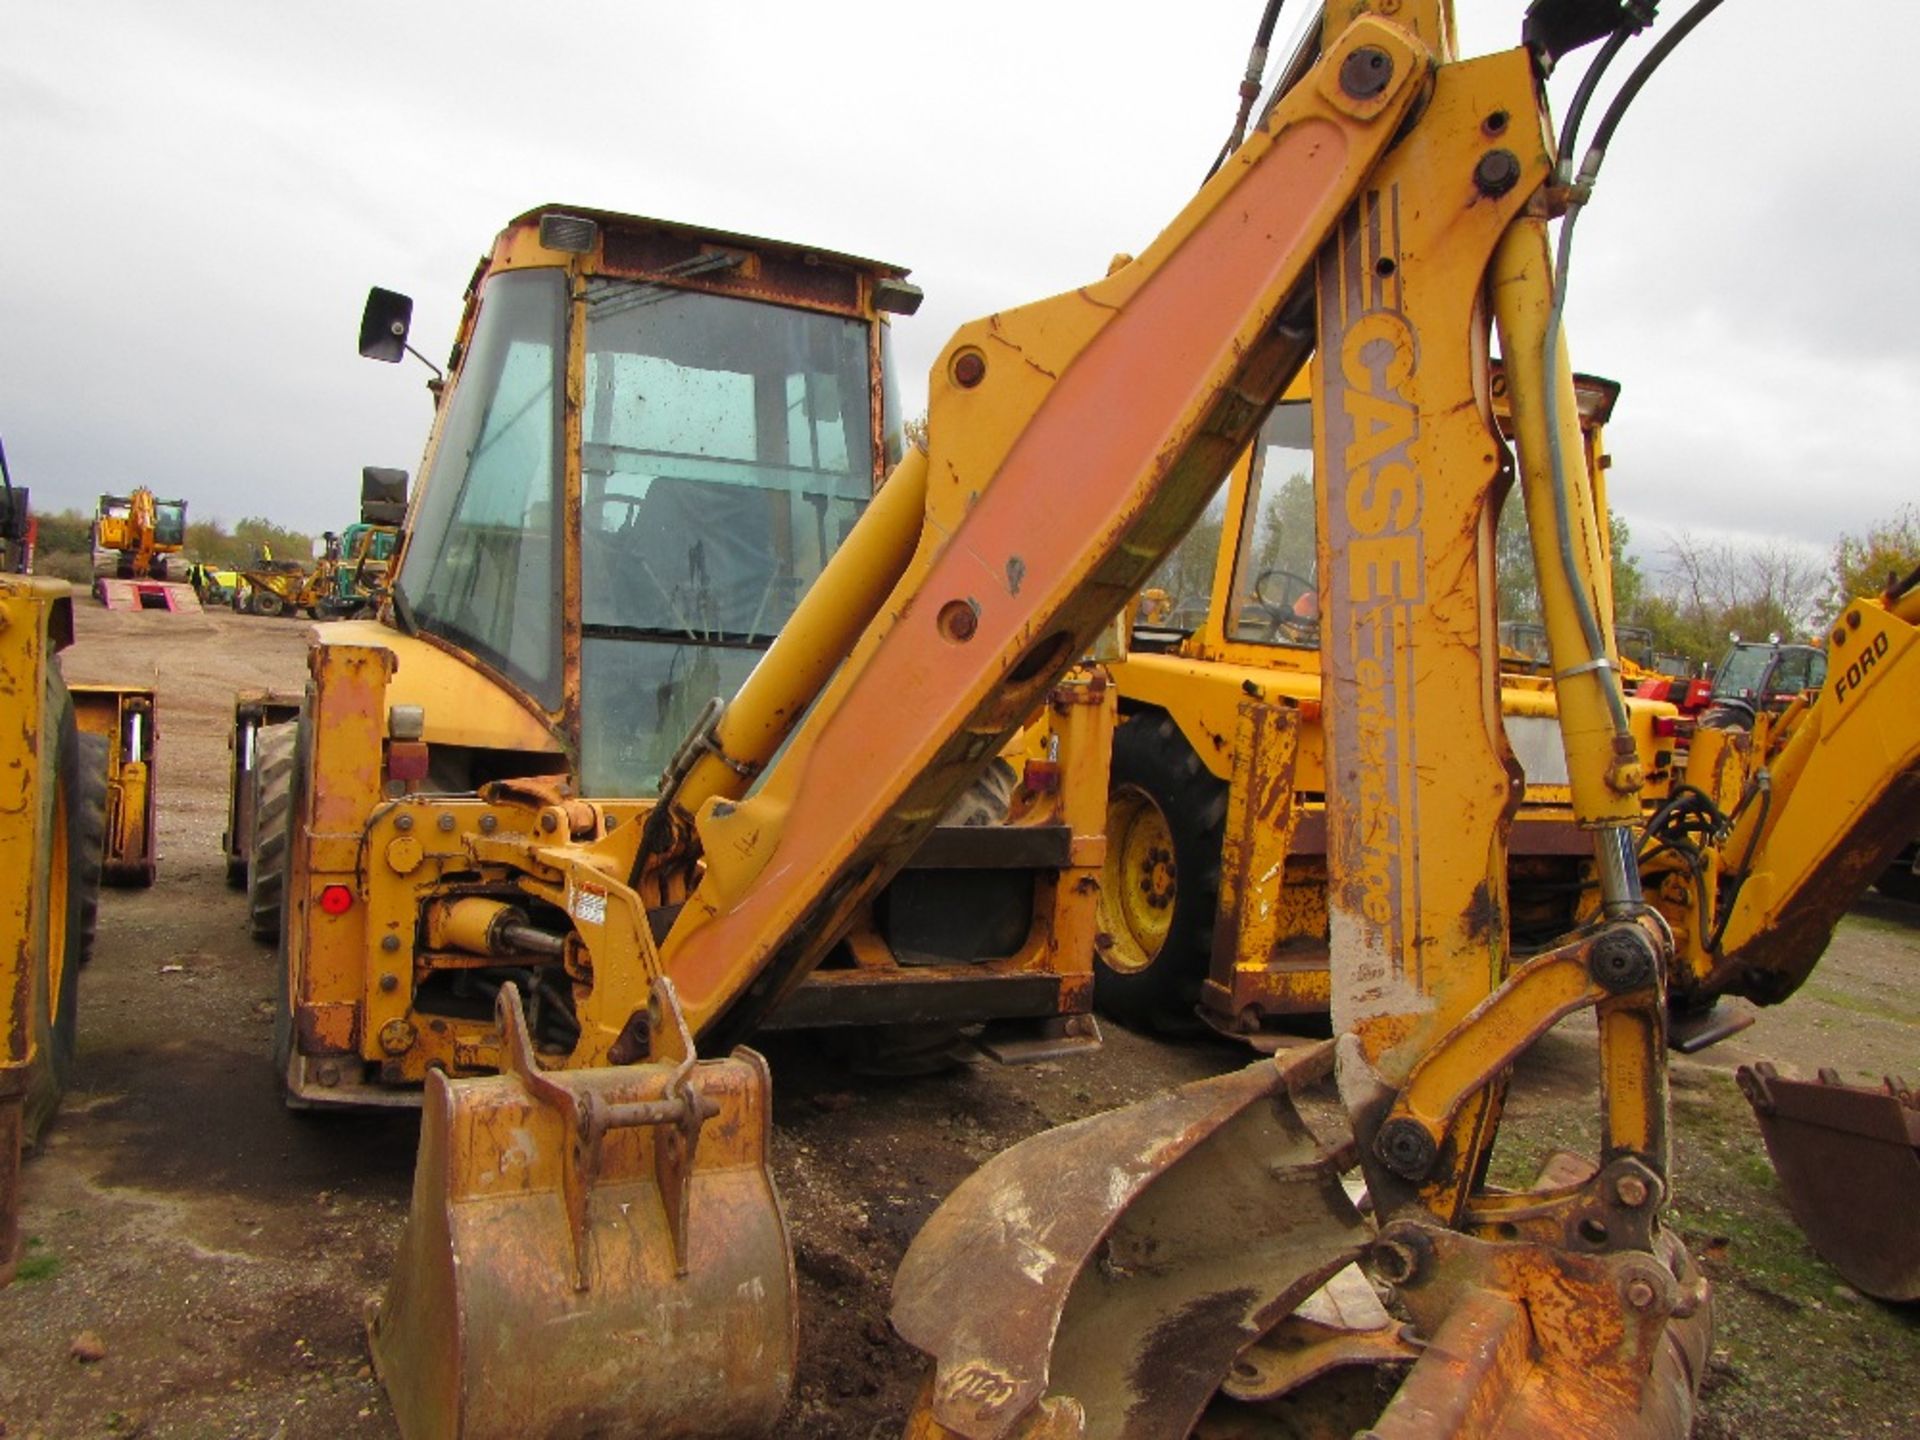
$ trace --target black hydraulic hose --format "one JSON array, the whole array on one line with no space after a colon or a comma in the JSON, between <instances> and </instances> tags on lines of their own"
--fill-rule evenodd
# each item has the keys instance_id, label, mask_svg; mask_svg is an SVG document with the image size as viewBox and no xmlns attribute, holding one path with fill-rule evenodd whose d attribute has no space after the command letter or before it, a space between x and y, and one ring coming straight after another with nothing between
<instances>
[{"instance_id":1,"label":"black hydraulic hose","mask_svg":"<svg viewBox=\"0 0 1920 1440\"><path fill-rule=\"evenodd\" d=\"M1583 183L1590 184L1614 132L1628 108L1652 74L1682 40L1721 4L1723 0L1700 0L1667 32L1659 37L1614 98L1598 127L1581 170Z\"/></svg>"},{"instance_id":2,"label":"black hydraulic hose","mask_svg":"<svg viewBox=\"0 0 1920 1440\"><path fill-rule=\"evenodd\" d=\"M1271 41L1284 0L1267 0L1239 90L1240 100L1238 112L1229 138L1207 172L1207 179L1211 179L1225 161L1242 143L1252 108L1259 95Z\"/></svg>"},{"instance_id":3,"label":"black hydraulic hose","mask_svg":"<svg viewBox=\"0 0 1920 1440\"><path fill-rule=\"evenodd\" d=\"M1604 158L1606 148L1630 104L1658 66L1722 0L1700 0L1649 51L1614 98L1603 117L1574 182L1557 247L1553 290L1554 300L1545 334L1543 362L1546 374L1553 375L1563 325L1573 231ZM1563 447L1559 443L1559 386L1547 385L1546 405L1558 542L1561 561L1570 579L1577 573L1569 514L1569 491ZM1606 649L1598 615L1584 586L1569 585L1591 662L1604 662ZM1630 719L1619 685L1603 686L1618 735L1630 736ZM1583 81L1599 78L1591 72L1610 60L1616 49L1611 39ZM1585 98L1576 101L1584 108Z\"/></svg>"},{"instance_id":4,"label":"black hydraulic hose","mask_svg":"<svg viewBox=\"0 0 1920 1440\"><path fill-rule=\"evenodd\" d=\"M1604 73L1635 32L1624 27L1612 34L1583 76L1571 104L1559 138L1557 177L1563 184L1569 181L1573 150L1584 115Z\"/></svg>"}]
</instances>

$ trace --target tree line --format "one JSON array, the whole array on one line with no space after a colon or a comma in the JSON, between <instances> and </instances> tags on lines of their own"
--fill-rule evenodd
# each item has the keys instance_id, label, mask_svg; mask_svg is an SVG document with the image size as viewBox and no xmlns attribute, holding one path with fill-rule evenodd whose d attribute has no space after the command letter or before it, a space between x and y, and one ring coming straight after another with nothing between
<instances>
[{"instance_id":1,"label":"tree line","mask_svg":"<svg viewBox=\"0 0 1920 1440\"><path fill-rule=\"evenodd\" d=\"M1617 513L1610 517L1613 586L1617 624L1643 626L1652 632L1656 651L1684 656L1697 663L1716 662L1732 634L1758 640L1777 633L1782 639L1815 642L1850 599L1879 593L1910 576L1920 564L1920 506L1909 502L1859 532L1843 534L1822 561L1782 539L1739 540L1678 532L1663 549L1661 569L1650 575L1631 550L1631 528ZM1523 513L1517 501L1506 506L1499 527L1497 561L1502 619L1538 620L1539 608Z\"/></svg>"}]
</instances>

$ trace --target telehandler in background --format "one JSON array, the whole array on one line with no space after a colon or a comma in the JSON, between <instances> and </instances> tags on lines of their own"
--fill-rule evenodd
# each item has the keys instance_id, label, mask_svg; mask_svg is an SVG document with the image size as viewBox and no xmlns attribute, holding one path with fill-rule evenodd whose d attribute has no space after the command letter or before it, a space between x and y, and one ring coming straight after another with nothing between
<instances>
[{"instance_id":1,"label":"telehandler in background","mask_svg":"<svg viewBox=\"0 0 1920 1440\"><path fill-rule=\"evenodd\" d=\"M1367 1434L1373 1440L1434 1437L1686 1436L1711 1339L1710 1289L1661 1215L1672 1193L1665 1063L1669 998L1690 1006L1723 994L1784 1001L1816 962L1839 914L1909 840L1920 775L1920 575L1849 605L1828 636L1828 683L1748 722L1728 712L1697 729L1684 777L1650 815L1607 604L1604 523L1580 477L1578 407L1562 326L1573 227L1622 113L1675 43L1714 7L1706 0L1654 43L1608 106L1576 172L1579 126L1602 73L1651 17L1651 6L1542 0L1528 8L1523 49L1466 62L1453 57L1451 7L1437 0L1403 0L1327 13L1258 129L1201 194L1265 237L1282 228L1252 197L1272 157L1339 149L1320 106L1346 117L1365 95L1404 133L1341 198L1344 217L1279 272L1302 350L1312 342L1333 1040L1015 1145L960 1186L920 1232L895 1282L894 1325L934 1361L911 1437ZM1526 506L1575 817L1592 842L1600 905L1591 919L1525 958L1509 954L1508 861L1520 777L1500 718L1494 520L1514 478ZM1491 1186L1485 1177L1514 1063L1559 1020L1586 1009L1597 1015L1599 1149L1593 1161L1556 1160L1528 1187ZM1555 61L1600 40L1555 150L1540 83ZM1291 1092L1332 1072L1352 1135L1324 1142L1298 1116ZM1299 745L1296 712L1249 695L1243 728L1283 767ZM1516 458L1501 443L1490 405L1489 322L1509 383ZM1374 1285L1322 1290L1360 1260ZM1363 1213L1340 1181L1356 1165L1368 1200ZM1049 353L1045 368L1071 384L1076 369ZM1322 191L1293 183L1289 209Z\"/></svg>"},{"instance_id":2,"label":"telehandler in background","mask_svg":"<svg viewBox=\"0 0 1920 1440\"><path fill-rule=\"evenodd\" d=\"M20 1165L58 1106L74 1064L79 972L89 953L100 873L105 758L100 740L79 730L56 657L73 639L71 592L65 582L0 573L0 692L7 696L0 731L0 1286L12 1280L20 1254Z\"/></svg>"}]
</instances>

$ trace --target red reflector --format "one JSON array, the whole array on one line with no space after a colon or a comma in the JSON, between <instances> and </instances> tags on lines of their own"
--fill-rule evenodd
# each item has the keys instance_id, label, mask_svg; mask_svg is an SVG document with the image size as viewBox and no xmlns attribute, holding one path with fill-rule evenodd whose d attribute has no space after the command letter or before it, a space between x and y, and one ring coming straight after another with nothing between
<instances>
[{"instance_id":1,"label":"red reflector","mask_svg":"<svg viewBox=\"0 0 1920 1440\"><path fill-rule=\"evenodd\" d=\"M1677 717L1669 716L1658 716L1653 719L1652 726L1652 734L1658 738L1673 738L1679 734L1679 725Z\"/></svg>"},{"instance_id":2,"label":"red reflector","mask_svg":"<svg viewBox=\"0 0 1920 1440\"><path fill-rule=\"evenodd\" d=\"M1029 760L1024 765L1023 785L1026 790L1033 794L1052 794L1059 788L1060 768L1058 762L1051 761Z\"/></svg>"},{"instance_id":3,"label":"red reflector","mask_svg":"<svg viewBox=\"0 0 1920 1440\"><path fill-rule=\"evenodd\" d=\"M387 772L389 778L404 781L415 781L424 780L428 774L429 748L425 742L393 740L388 743Z\"/></svg>"},{"instance_id":4,"label":"red reflector","mask_svg":"<svg viewBox=\"0 0 1920 1440\"><path fill-rule=\"evenodd\" d=\"M321 893L320 906L325 913L336 916L346 913L352 907L353 897L351 890L346 885L334 884L325 887Z\"/></svg>"}]
</instances>

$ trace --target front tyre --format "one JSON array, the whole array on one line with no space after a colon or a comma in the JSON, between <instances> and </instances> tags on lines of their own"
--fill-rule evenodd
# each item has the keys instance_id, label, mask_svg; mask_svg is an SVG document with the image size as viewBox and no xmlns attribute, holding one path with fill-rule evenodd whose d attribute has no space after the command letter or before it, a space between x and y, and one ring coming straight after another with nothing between
<instances>
[{"instance_id":1,"label":"front tyre","mask_svg":"<svg viewBox=\"0 0 1920 1440\"><path fill-rule=\"evenodd\" d=\"M1228 786L1208 772L1169 716L1150 711L1127 719L1115 733L1109 793L1106 860L1102 878L1095 970L1095 1004L1102 1013L1135 1028L1168 1028L1189 1022L1208 969L1218 896Z\"/></svg>"}]
</instances>

